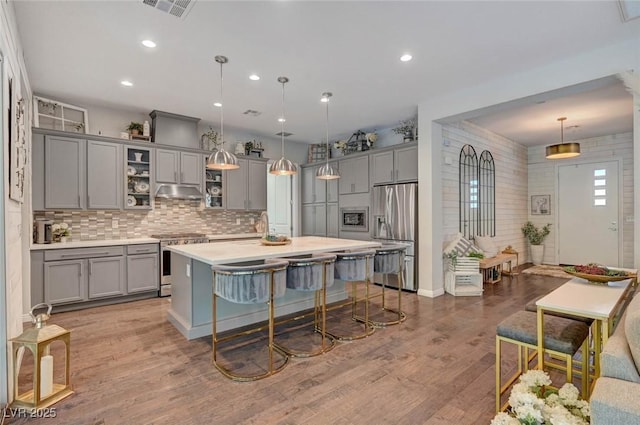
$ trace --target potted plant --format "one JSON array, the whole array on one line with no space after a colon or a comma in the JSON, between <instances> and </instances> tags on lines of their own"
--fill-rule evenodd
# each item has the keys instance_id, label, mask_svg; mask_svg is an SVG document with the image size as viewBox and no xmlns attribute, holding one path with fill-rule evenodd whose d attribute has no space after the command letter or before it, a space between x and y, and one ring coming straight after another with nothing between
<instances>
[{"instance_id":1,"label":"potted plant","mask_svg":"<svg viewBox=\"0 0 640 425\"><path fill-rule=\"evenodd\" d=\"M409 119L400 121L400 125L392 129L395 134L402 134L404 142L406 142L414 140L416 135L415 133L417 128L417 116Z\"/></svg>"},{"instance_id":2,"label":"potted plant","mask_svg":"<svg viewBox=\"0 0 640 425\"><path fill-rule=\"evenodd\" d=\"M138 135L142 133L143 129L143 124L135 122L131 122L127 128L131 135Z\"/></svg>"},{"instance_id":3,"label":"potted plant","mask_svg":"<svg viewBox=\"0 0 640 425\"><path fill-rule=\"evenodd\" d=\"M521 229L524 235L530 243L532 260L534 265L538 265L542 264L544 249L543 240L549 235L551 223L547 224L540 229L535 226L531 221L528 221Z\"/></svg>"}]
</instances>

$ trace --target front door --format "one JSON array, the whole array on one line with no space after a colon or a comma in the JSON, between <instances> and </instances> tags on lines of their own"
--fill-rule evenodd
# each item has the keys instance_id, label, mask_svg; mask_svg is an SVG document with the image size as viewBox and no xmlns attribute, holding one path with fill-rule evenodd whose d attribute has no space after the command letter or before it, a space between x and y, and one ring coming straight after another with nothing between
<instances>
[{"instance_id":1,"label":"front door","mask_svg":"<svg viewBox=\"0 0 640 425\"><path fill-rule=\"evenodd\" d=\"M619 266L619 240L620 236L619 207L619 161L603 162L558 166L558 260L560 264L576 264L597 263L610 266Z\"/></svg>"}]
</instances>

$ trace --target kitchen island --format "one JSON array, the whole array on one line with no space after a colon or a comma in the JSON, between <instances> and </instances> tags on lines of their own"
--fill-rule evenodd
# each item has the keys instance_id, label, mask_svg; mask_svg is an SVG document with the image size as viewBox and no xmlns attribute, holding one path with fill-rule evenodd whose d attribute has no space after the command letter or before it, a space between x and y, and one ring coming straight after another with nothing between
<instances>
[{"instance_id":1,"label":"kitchen island","mask_svg":"<svg viewBox=\"0 0 640 425\"><path fill-rule=\"evenodd\" d=\"M380 246L379 242L307 236L291 238L291 244L278 246L266 246L255 240L172 246L167 247L171 252L172 289L171 306L168 312L168 320L189 340L212 334L212 265L257 261L273 258L298 256L324 252L333 252L374 248ZM218 305L218 330L223 331L263 321L267 318L267 304L235 304L219 298ZM313 293L288 290L285 295L275 301L276 317L312 308L314 301ZM327 302L331 303L347 298L344 282L336 281L333 286L327 290Z\"/></svg>"}]
</instances>

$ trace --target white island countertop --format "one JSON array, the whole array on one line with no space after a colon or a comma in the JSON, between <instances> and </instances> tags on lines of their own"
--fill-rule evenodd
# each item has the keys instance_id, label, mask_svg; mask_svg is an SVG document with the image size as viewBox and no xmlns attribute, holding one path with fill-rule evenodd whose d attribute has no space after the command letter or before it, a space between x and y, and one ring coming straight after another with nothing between
<instances>
[{"instance_id":1,"label":"white island countertop","mask_svg":"<svg viewBox=\"0 0 640 425\"><path fill-rule=\"evenodd\" d=\"M312 254L316 253L346 250L368 249L381 246L379 242L309 236L291 238L291 244L276 246L261 245L260 240L235 241L185 245L175 245L166 247L166 249L189 258L197 260L209 265L226 264L237 262L260 260L271 258Z\"/></svg>"}]
</instances>

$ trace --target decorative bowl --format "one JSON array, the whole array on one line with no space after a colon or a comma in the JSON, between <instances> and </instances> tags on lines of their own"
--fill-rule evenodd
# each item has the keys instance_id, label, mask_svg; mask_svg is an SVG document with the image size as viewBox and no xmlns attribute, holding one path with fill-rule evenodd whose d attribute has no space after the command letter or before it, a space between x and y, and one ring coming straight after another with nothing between
<instances>
[{"instance_id":1,"label":"decorative bowl","mask_svg":"<svg viewBox=\"0 0 640 425\"><path fill-rule=\"evenodd\" d=\"M141 183L137 183L134 187L134 190L138 193L148 193L150 188L149 184L144 182L139 182Z\"/></svg>"},{"instance_id":2,"label":"decorative bowl","mask_svg":"<svg viewBox=\"0 0 640 425\"><path fill-rule=\"evenodd\" d=\"M590 274L573 271L567 268L563 268L564 272L571 275L584 279L592 283L605 285L609 282L620 281L636 277L634 275L616 276L600 275Z\"/></svg>"},{"instance_id":3,"label":"decorative bowl","mask_svg":"<svg viewBox=\"0 0 640 425\"><path fill-rule=\"evenodd\" d=\"M267 235L261 239L261 243L264 245L274 246L277 245L285 245L291 243L291 239L284 235L280 235L271 234Z\"/></svg>"},{"instance_id":4,"label":"decorative bowl","mask_svg":"<svg viewBox=\"0 0 640 425\"><path fill-rule=\"evenodd\" d=\"M127 171L127 175L131 176L136 175L137 171L137 169L136 168L132 166L128 166Z\"/></svg>"},{"instance_id":5,"label":"decorative bowl","mask_svg":"<svg viewBox=\"0 0 640 425\"><path fill-rule=\"evenodd\" d=\"M137 203L137 201L135 197L130 195L127 198L127 206L131 207L136 205Z\"/></svg>"}]
</instances>

